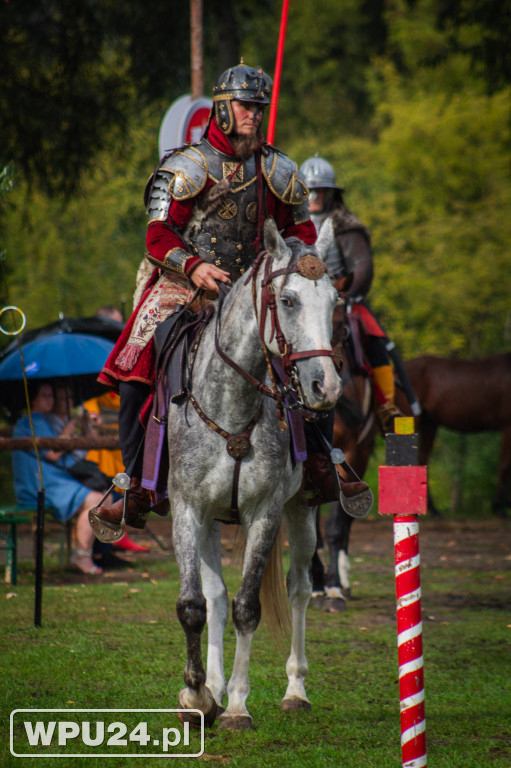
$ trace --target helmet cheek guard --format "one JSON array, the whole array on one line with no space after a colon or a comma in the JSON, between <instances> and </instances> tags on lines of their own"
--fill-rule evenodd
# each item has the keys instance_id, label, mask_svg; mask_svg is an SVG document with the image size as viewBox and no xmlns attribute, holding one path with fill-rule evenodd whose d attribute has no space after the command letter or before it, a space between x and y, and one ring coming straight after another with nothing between
<instances>
[{"instance_id":1,"label":"helmet cheek guard","mask_svg":"<svg viewBox=\"0 0 511 768\"><path fill-rule=\"evenodd\" d=\"M214 101L214 112L217 123L221 130L227 135L231 134L234 129L234 124L235 124L231 101L233 100L229 96Z\"/></svg>"}]
</instances>

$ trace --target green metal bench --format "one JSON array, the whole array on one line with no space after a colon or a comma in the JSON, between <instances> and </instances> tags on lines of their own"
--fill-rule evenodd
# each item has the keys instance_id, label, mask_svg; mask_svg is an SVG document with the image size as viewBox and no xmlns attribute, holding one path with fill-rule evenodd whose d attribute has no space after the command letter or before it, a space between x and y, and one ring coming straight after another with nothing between
<instances>
[{"instance_id":1,"label":"green metal bench","mask_svg":"<svg viewBox=\"0 0 511 768\"><path fill-rule=\"evenodd\" d=\"M17 585L18 542L17 527L21 524L34 524L37 512L36 505L2 505L0 509L0 526L7 525L7 533L0 528L0 537L5 543L1 548L6 550L5 576L4 580L6 584ZM61 523L62 531L59 559L62 565L65 561L65 550L69 559L71 551L73 524L72 520ZM52 522L57 522L50 507L45 507L45 516L51 516Z\"/></svg>"}]
</instances>

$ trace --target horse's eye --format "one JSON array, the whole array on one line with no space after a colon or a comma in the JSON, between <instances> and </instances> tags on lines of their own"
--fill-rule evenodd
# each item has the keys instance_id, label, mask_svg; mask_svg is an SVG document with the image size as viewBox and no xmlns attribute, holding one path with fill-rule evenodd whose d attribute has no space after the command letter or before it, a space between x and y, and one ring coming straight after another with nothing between
<instances>
[{"instance_id":1,"label":"horse's eye","mask_svg":"<svg viewBox=\"0 0 511 768\"><path fill-rule=\"evenodd\" d=\"M284 306L288 307L292 307L293 305L293 304L292 300L286 297L281 297L281 302Z\"/></svg>"}]
</instances>

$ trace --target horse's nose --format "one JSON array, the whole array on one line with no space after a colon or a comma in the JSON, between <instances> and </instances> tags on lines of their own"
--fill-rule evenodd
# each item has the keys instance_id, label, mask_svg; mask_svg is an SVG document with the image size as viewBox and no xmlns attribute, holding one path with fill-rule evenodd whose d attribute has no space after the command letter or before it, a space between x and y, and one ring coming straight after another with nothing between
<instances>
[{"instance_id":1,"label":"horse's nose","mask_svg":"<svg viewBox=\"0 0 511 768\"><path fill-rule=\"evenodd\" d=\"M329 377L326 379L322 377L312 381L312 392L322 408L326 409L334 407L341 394L342 389L341 380L337 375L334 380Z\"/></svg>"}]
</instances>

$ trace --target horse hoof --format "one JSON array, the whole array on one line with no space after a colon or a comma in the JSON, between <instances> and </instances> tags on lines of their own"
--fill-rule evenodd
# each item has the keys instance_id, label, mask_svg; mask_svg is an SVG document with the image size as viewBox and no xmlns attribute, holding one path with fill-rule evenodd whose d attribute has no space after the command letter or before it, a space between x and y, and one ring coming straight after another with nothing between
<instances>
[{"instance_id":1,"label":"horse hoof","mask_svg":"<svg viewBox=\"0 0 511 768\"><path fill-rule=\"evenodd\" d=\"M192 706L189 700L189 696L190 692L188 688L183 688L179 695L179 706L182 711L178 713L178 718L182 723L187 722L194 728L201 728L201 718L194 710L199 710L203 713L204 719L204 726L209 727L213 725L217 717L217 705L211 693L206 688L206 695L207 701L201 706Z\"/></svg>"},{"instance_id":2,"label":"horse hoof","mask_svg":"<svg viewBox=\"0 0 511 768\"><path fill-rule=\"evenodd\" d=\"M293 697L283 700L281 706L281 712L286 712L286 713L302 711L304 710L309 711L312 709L312 705L308 700L302 699L294 695Z\"/></svg>"},{"instance_id":3,"label":"horse hoof","mask_svg":"<svg viewBox=\"0 0 511 768\"><path fill-rule=\"evenodd\" d=\"M241 731L248 730L253 728L253 721L251 715L230 715L222 714L219 719L218 729L222 730Z\"/></svg>"},{"instance_id":4,"label":"horse hoof","mask_svg":"<svg viewBox=\"0 0 511 768\"><path fill-rule=\"evenodd\" d=\"M340 597L331 597L325 599L323 605L323 611L328 612L335 613L344 611L346 607L346 604L344 599Z\"/></svg>"},{"instance_id":5,"label":"horse hoof","mask_svg":"<svg viewBox=\"0 0 511 768\"><path fill-rule=\"evenodd\" d=\"M312 595L309 602L309 607L317 609L322 609L325 598L325 593L318 593Z\"/></svg>"}]
</instances>

